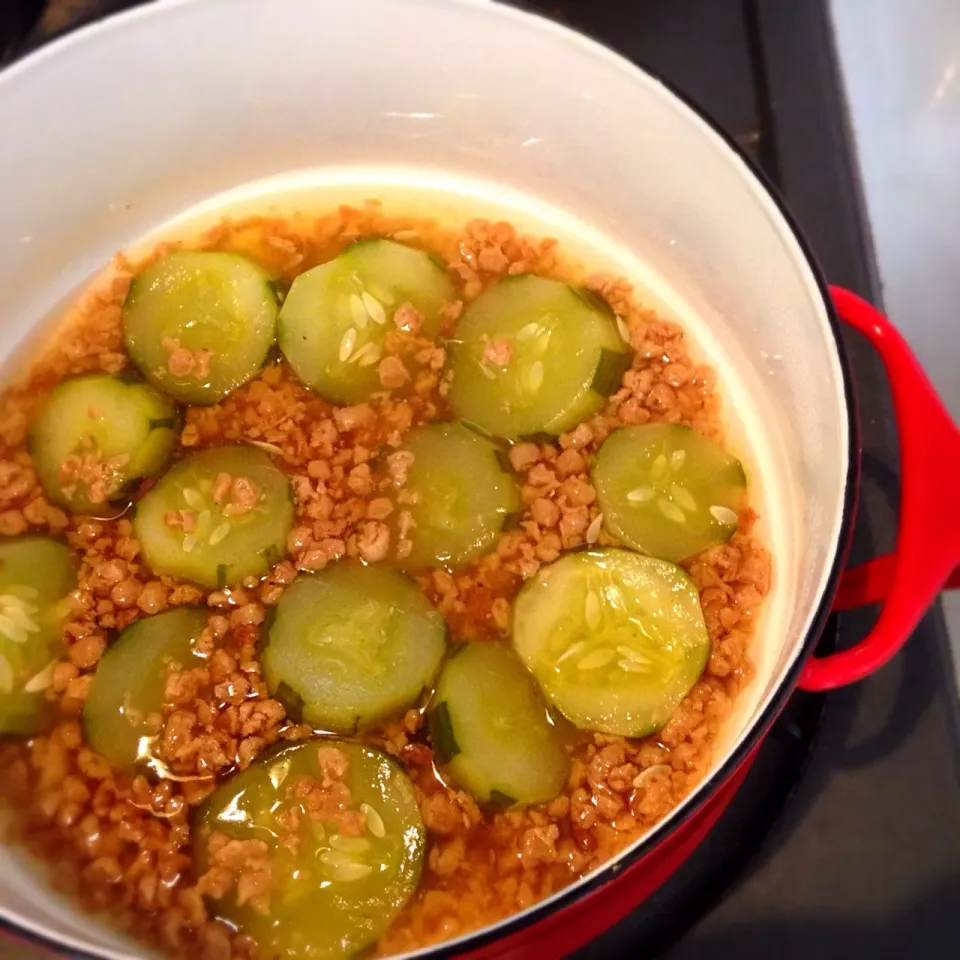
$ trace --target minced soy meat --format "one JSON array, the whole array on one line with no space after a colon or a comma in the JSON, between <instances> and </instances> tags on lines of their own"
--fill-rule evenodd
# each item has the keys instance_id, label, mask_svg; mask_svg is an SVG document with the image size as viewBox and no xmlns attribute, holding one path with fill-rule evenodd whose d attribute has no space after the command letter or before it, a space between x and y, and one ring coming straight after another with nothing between
<instances>
[{"instance_id":1,"label":"minced soy meat","mask_svg":"<svg viewBox=\"0 0 960 960\"><path fill-rule=\"evenodd\" d=\"M374 562L403 549L403 479L411 464L396 449L415 426L445 417L445 348L422 334L419 314L407 304L396 312L389 355L379 363L380 392L367 403L337 408L301 386L280 361L214 406L188 408L180 442L187 452L243 439L264 444L290 472L298 511L285 556L266 577L229 590L209 590L150 574L128 519L100 520L69 516L44 498L25 443L32 412L56 382L72 374L125 369L120 312L132 275L144 266L117 257L113 278L89 295L21 382L5 391L0 419L0 535L37 531L65 536L81 562L66 629L68 654L51 672L48 696L60 713L50 734L0 746L0 791L16 812L12 837L51 865L51 884L173 955L222 960L256 957L256 944L211 918L206 901L236 887L249 902L269 910L270 870L263 851L218 838L211 870L199 877L191 852L191 814L228 771L245 768L271 744L310 735L310 728L292 723L263 682L256 642L264 617L299 570L316 570L346 555ZM421 888L377 946L381 956L450 938L507 916L559 890L633 842L681 801L711 766L714 737L751 674L750 646L756 614L771 583L771 557L753 535L755 514L745 507L733 538L685 563L700 593L712 647L705 673L659 733L637 740L593 733L571 742L572 768L563 793L548 804L485 814L470 797L438 780L418 709L361 737L398 758L414 782L429 840ZM588 466L600 444L616 426L657 422L686 424L713 438L722 434L712 370L690 358L682 330L636 302L628 282L608 276L579 277L551 240L527 240L506 223L470 222L461 232L386 213L374 201L308 222L256 218L223 224L200 239L200 248L246 252L285 282L363 236L394 236L441 256L459 281L460 299L445 306L443 333L452 331L463 305L503 275L530 272L585 282L614 308L636 357L605 410L553 442L518 442L509 457L521 479L524 510L518 527L502 534L494 550L463 568L419 573L418 584L448 621L453 637L480 642L507 634L511 602L523 582L567 549L612 542L603 530ZM171 607L198 604L210 608L205 666L170 673L163 713L148 719L157 733L164 776L120 773L86 746L79 716L97 663L114 631ZM237 478L225 477L222 491L242 511L255 495ZM201 372L207 360L170 343L170 364ZM321 798L340 782L332 756L329 782L303 785ZM396 511L398 526L384 523Z\"/></svg>"}]
</instances>

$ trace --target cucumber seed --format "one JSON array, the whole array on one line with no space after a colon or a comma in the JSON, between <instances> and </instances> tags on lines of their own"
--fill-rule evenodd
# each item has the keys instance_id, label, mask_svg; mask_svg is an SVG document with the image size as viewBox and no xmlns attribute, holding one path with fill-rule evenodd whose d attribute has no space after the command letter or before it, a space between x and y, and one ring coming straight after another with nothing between
<instances>
[{"instance_id":1,"label":"cucumber seed","mask_svg":"<svg viewBox=\"0 0 960 960\"><path fill-rule=\"evenodd\" d=\"M599 596L592 590L587 593L584 612L586 622L591 630L595 630L599 627L601 619L601 610Z\"/></svg>"},{"instance_id":2,"label":"cucumber seed","mask_svg":"<svg viewBox=\"0 0 960 960\"><path fill-rule=\"evenodd\" d=\"M603 648L592 652L582 659L577 666L579 670L587 671L600 668L611 662L615 656L614 650L607 648Z\"/></svg>"},{"instance_id":3,"label":"cucumber seed","mask_svg":"<svg viewBox=\"0 0 960 960\"><path fill-rule=\"evenodd\" d=\"M681 507L662 496L657 502L659 508L664 517L678 524L683 524L687 518Z\"/></svg>"},{"instance_id":4,"label":"cucumber seed","mask_svg":"<svg viewBox=\"0 0 960 960\"><path fill-rule=\"evenodd\" d=\"M714 505L709 508L709 512L717 522L726 525L732 525L738 522L737 514L733 510L721 505Z\"/></svg>"},{"instance_id":5,"label":"cucumber seed","mask_svg":"<svg viewBox=\"0 0 960 960\"><path fill-rule=\"evenodd\" d=\"M341 362L347 362L353 353L357 338L357 330L352 327L344 333L340 343L338 357Z\"/></svg>"},{"instance_id":6,"label":"cucumber seed","mask_svg":"<svg viewBox=\"0 0 960 960\"><path fill-rule=\"evenodd\" d=\"M374 837L381 839L386 836L386 829L382 818L375 808L367 803L360 804L360 812L366 816L367 828Z\"/></svg>"},{"instance_id":7,"label":"cucumber seed","mask_svg":"<svg viewBox=\"0 0 960 960\"><path fill-rule=\"evenodd\" d=\"M588 527L585 534L585 539L587 544L592 544L596 542L602 529L603 519L603 514L598 514L591 522Z\"/></svg>"},{"instance_id":8,"label":"cucumber seed","mask_svg":"<svg viewBox=\"0 0 960 960\"><path fill-rule=\"evenodd\" d=\"M349 301L350 305L351 316L356 326L361 329L365 329L369 317L363 301L360 296L356 294L352 294Z\"/></svg>"},{"instance_id":9,"label":"cucumber seed","mask_svg":"<svg viewBox=\"0 0 960 960\"><path fill-rule=\"evenodd\" d=\"M385 325L387 317L382 304L373 296L365 290L362 294L362 302L367 314L373 321L379 325Z\"/></svg>"},{"instance_id":10,"label":"cucumber seed","mask_svg":"<svg viewBox=\"0 0 960 960\"><path fill-rule=\"evenodd\" d=\"M29 694L39 692L48 688L52 681L54 670L58 660L53 660L25 684L24 691Z\"/></svg>"}]
</instances>

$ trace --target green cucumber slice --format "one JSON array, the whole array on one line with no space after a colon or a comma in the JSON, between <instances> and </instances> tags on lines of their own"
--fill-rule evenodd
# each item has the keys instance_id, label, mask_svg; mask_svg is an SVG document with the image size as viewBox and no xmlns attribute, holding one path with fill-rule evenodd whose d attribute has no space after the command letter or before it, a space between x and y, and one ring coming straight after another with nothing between
<instances>
[{"instance_id":1,"label":"green cucumber slice","mask_svg":"<svg viewBox=\"0 0 960 960\"><path fill-rule=\"evenodd\" d=\"M177 664L186 669L202 666L206 659L195 651L195 642L207 625L209 612L196 608L178 608L136 622L124 630L104 655L97 666L83 711L83 723L88 743L110 762L122 768L152 759L153 743L158 730L149 727L148 716L161 713L164 702L164 689L171 665Z\"/></svg>"},{"instance_id":2,"label":"green cucumber slice","mask_svg":"<svg viewBox=\"0 0 960 960\"><path fill-rule=\"evenodd\" d=\"M515 478L502 466L503 452L497 444L459 423L444 423L425 426L411 433L405 448L414 457L403 487L412 503L394 511L390 518L394 531L393 543L399 545L401 530L406 531L409 521L400 519L405 509L414 523L407 533L411 545L400 564L408 569L444 565L455 566L466 562L489 550L502 530L506 518L520 511L522 504Z\"/></svg>"},{"instance_id":3,"label":"green cucumber slice","mask_svg":"<svg viewBox=\"0 0 960 960\"><path fill-rule=\"evenodd\" d=\"M394 570L343 562L313 575L300 575L282 595L262 658L266 679L272 693L284 688L300 699L303 720L324 731L350 732L405 709L416 703L435 676L445 651L445 622L411 580Z\"/></svg>"},{"instance_id":4,"label":"green cucumber slice","mask_svg":"<svg viewBox=\"0 0 960 960\"><path fill-rule=\"evenodd\" d=\"M0 540L0 734L28 735L38 732L48 724L53 713L44 693L51 682L53 669L65 648L62 629L67 613L65 599L77 584L76 566L67 547L59 542L42 536L26 536Z\"/></svg>"},{"instance_id":5,"label":"green cucumber slice","mask_svg":"<svg viewBox=\"0 0 960 960\"><path fill-rule=\"evenodd\" d=\"M728 540L736 530L747 482L740 462L716 443L684 425L653 424L616 429L607 439L597 454L590 472L607 529L625 545L665 560L679 561Z\"/></svg>"},{"instance_id":6,"label":"green cucumber slice","mask_svg":"<svg viewBox=\"0 0 960 960\"><path fill-rule=\"evenodd\" d=\"M429 715L431 738L437 764L478 801L499 806L547 801L558 795L567 778L570 765L558 732L550 719L536 683L511 648L492 642L471 642L449 657L441 673Z\"/></svg>"},{"instance_id":7,"label":"green cucumber slice","mask_svg":"<svg viewBox=\"0 0 960 960\"><path fill-rule=\"evenodd\" d=\"M631 737L643 736L660 729L702 674L711 648L696 587L684 570L670 563L616 548L567 555L539 572L522 590L515 604L513 644L523 662L536 677L549 701L577 727Z\"/></svg>"},{"instance_id":8,"label":"green cucumber slice","mask_svg":"<svg viewBox=\"0 0 960 960\"><path fill-rule=\"evenodd\" d=\"M273 464L267 454L252 445L238 445L207 450L190 455L174 465L138 503L133 525L147 563L153 572L186 579L211 588L234 585L248 576L262 576L286 553L286 539L293 525L294 509L290 485L284 473ZM245 502L243 490L237 490L237 482L251 497Z\"/></svg>"},{"instance_id":9,"label":"green cucumber slice","mask_svg":"<svg viewBox=\"0 0 960 960\"><path fill-rule=\"evenodd\" d=\"M396 762L377 750L342 741L310 739L266 755L222 785L201 811L194 831L195 853L201 878L210 866L209 842L217 833L235 840L259 840L265 843L271 877L266 912L250 903L240 906L233 890L221 899L207 899L212 912L255 939L263 955L280 960L336 960L353 957L383 934L418 887L426 837L412 784ZM312 819L308 802L297 797L296 788L306 776L317 782L323 777L317 750L338 750L350 765L343 780L349 792L346 811L365 814L361 836L343 836L336 821ZM291 832L291 810L296 810L296 829Z\"/></svg>"},{"instance_id":10,"label":"green cucumber slice","mask_svg":"<svg viewBox=\"0 0 960 960\"><path fill-rule=\"evenodd\" d=\"M459 319L451 360L454 377L448 399L457 417L473 423L491 435L513 439L539 433L558 435L600 410L607 395L615 391L632 358L618 331L614 316L605 304L564 283L531 275L504 278L475 300Z\"/></svg>"},{"instance_id":11,"label":"green cucumber slice","mask_svg":"<svg viewBox=\"0 0 960 960\"><path fill-rule=\"evenodd\" d=\"M270 276L258 265L241 255L221 252L175 251L159 259L134 278L122 311L126 348L133 361L154 385L180 401L193 404L213 404L258 374L276 337L277 300ZM175 353L178 347L189 354Z\"/></svg>"},{"instance_id":12,"label":"green cucumber slice","mask_svg":"<svg viewBox=\"0 0 960 960\"><path fill-rule=\"evenodd\" d=\"M30 435L30 452L40 480L48 497L57 504L78 513L110 513L109 506L127 499L139 478L158 476L168 463L177 440L180 422L176 405L149 384L126 381L109 375L90 375L64 381L55 388L40 411Z\"/></svg>"},{"instance_id":13,"label":"green cucumber slice","mask_svg":"<svg viewBox=\"0 0 960 960\"><path fill-rule=\"evenodd\" d=\"M281 351L301 381L335 403L356 403L381 388L378 373L378 363L383 354L386 332L395 328L391 318L398 307L409 301L422 316L424 332L433 337L439 329L441 307L456 296L451 276L430 255L389 240L375 239L355 243L333 260L300 274L293 282L285 300L278 320L278 340Z\"/></svg>"}]
</instances>

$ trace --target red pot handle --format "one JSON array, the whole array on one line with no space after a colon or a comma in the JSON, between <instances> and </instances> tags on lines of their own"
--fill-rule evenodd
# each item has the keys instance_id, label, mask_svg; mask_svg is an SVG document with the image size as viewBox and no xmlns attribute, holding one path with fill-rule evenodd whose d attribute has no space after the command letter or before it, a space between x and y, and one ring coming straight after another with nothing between
<instances>
[{"instance_id":1,"label":"red pot handle","mask_svg":"<svg viewBox=\"0 0 960 960\"><path fill-rule=\"evenodd\" d=\"M867 637L853 648L822 658L810 658L801 675L799 687L811 691L829 690L858 681L878 669L898 652L943 587L960 584L960 507L956 484L960 469L960 433L903 337L879 311L846 289L834 287L830 289L839 318L865 336L881 356L890 381L899 436L902 486L899 528L895 552L845 572L834 609L843 610L874 602L884 601L877 623Z\"/></svg>"}]
</instances>

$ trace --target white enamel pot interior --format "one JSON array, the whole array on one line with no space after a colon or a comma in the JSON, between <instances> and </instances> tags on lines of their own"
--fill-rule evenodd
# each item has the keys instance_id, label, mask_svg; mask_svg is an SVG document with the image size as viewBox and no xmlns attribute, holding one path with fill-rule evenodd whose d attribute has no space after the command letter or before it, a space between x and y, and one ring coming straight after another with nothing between
<instances>
[{"instance_id":1,"label":"white enamel pot interior","mask_svg":"<svg viewBox=\"0 0 960 960\"><path fill-rule=\"evenodd\" d=\"M373 196L451 217L500 216L540 234L557 236L572 251L634 281L651 303L686 326L700 354L719 370L731 439L746 462L763 535L775 555L775 581L753 649L757 676L738 702L724 742L717 745L716 774L638 846L644 851L698 804L755 740L792 685L829 602L846 525L852 474L848 389L824 286L783 210L736 151L704 120L654 78L594 42L536 16L480 0L163 0L69 36L8 69L0 78L0 349L9 373L11 354L115 253L182 218L230 209L344 202ZM35 868L10 848L0 851L0 917L20 929L96 958L141 957L145 952L53 896Z\"/></svg>"}]
</instances>

